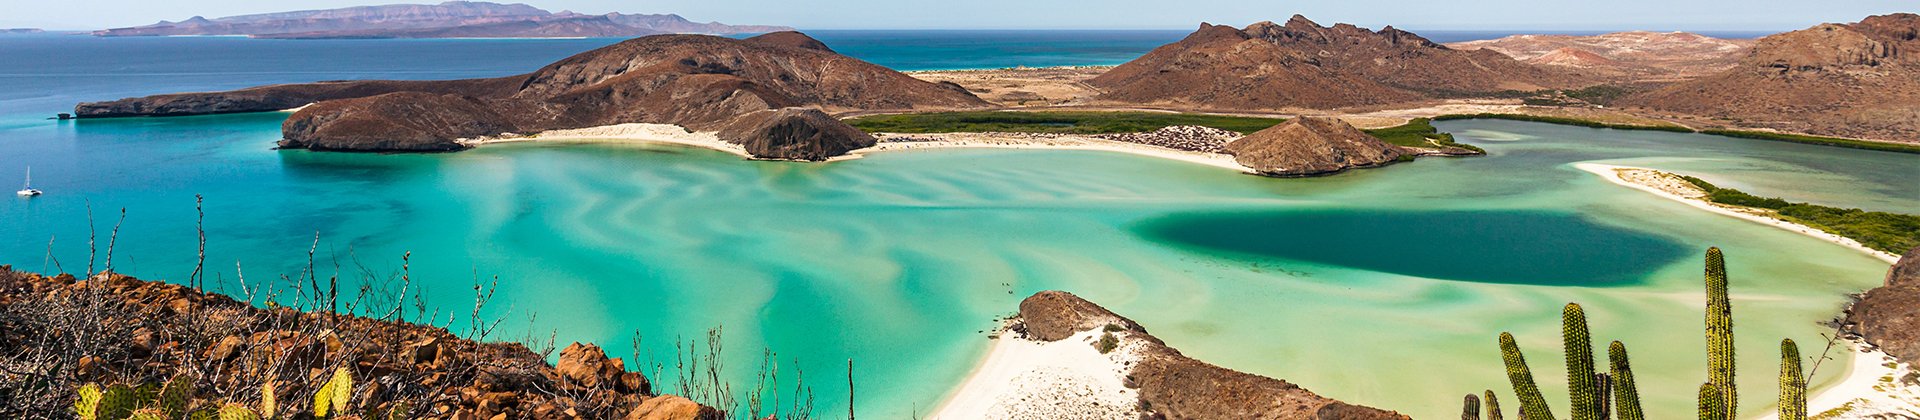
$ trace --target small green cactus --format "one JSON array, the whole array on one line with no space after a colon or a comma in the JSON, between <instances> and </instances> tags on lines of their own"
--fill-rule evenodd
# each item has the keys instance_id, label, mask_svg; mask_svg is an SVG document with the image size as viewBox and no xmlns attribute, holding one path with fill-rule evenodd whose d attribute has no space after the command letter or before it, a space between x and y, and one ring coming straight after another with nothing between
<instances>
[{"instance_id":1,"label":"small green cactus","mask_svg":"<svg viewBox=\"0 0 1920 420\"><path fill-rule=\"evenodd\" d=\"M273 384L270 382L262 385L262 399L260 404L259 417L268 418L275 418L277 413L277 404ZM223 409L223 413L227 410Z\"/></svg>"},{"instance_id":2,"label":"small green cactus","mask_svg":"<svg viewBox=\"0 0 1920 420\"><path fill-rule=\"evenodd\" d=\"M76 415L79 420L96 420L96 412L102 398L102 392L99 386L93 383L89 383L84 385L77 390L77 396L74 407Z\"/></svg>"},{"instance_id":3,"label":"small green cactus","mask_svg":"<svg viewBox=\"0 0 1920 420\"><path fill-rule=\"evenodd\" d=\"M349 372L344 368L337 368L330 379L317 391L313 399L313 413L315 417L327 418L331 415L343 413L351 396L352 381Z\"/></svg>"},{"instance_id":4,"label":"small green cactus","mask_svg":"<svg viewBox=\"0 0 1920 420\"><path fill-rule=\"evenodd\" d=\"M242 405L236 404L227 404L219 409L218 414L218 420L259 420L263 417L252 410Z\"/></svg>"},{"instance_id":5,"label":"small green cactus","mask_svg":"<svg viewBox=\"0 0 1920 420\"><path fill-rule=\"evenodd\" d=\"M185 419L192 420L220 420L218 411L215 407L203 405L189 412Z\"/></svg>"},{"instance_id":6,"label":"small green cactus","mask_svg":"<svg viewBox=\"0 0 1920 420\"><path fill-rule=\"evenodd\" d=\"M172 420L162 409L156 408L142 408L132 412L130 416L125 419L130 420Z\"/></svg>"},{"instance_id":7,"label":"small green cactus","mask_svg":"<svg viewBox=\"0 0 1920 420\"><path fill-rule=\"evenodd\" d=\"M158 400L162 384L149 382L137 384L131 388L135 397L137 406L146 406L153 405Z\"/></svg>"},{"instance_id":8,"label":"small green cactus","mask_svg":"<svg viewBox=\"0 0 1920 420\"><path fill-rule=\"evenodd\" d=\"M102 393L93 418L100 420L113 420L124 419L131 415L140 402L134 389L122 384L118 384L107 387Z\"/></svg>"},{"instance_id":9,"label":"small green cactus","mask_svg":"<svg viewBox=\"0 0 1920 420\"><path fill-rule=\"evenodd\" d=\"M175 377L163 386L153 408L157 408L170 419L178 419L184 417L187 412L188 404L192 397L193 382L185 375Z\"/></svg>"},{"instance_id":10,"label":"small green cactus","mask_svg":"<svg viewBox=\"0 0 1920 420\"><path fill-rule=\"evenodd\" d=\"M1781 354L1780 393L1778 417L1781 420L1807 420L1807 379L1802 371L1800 356L1796 343L1790 339L1784 339L1781 344Z\"/></svg>"},{"instance_id":11,"label":"small green cactus","mask_svg":"<svg viewBox=\"0 0 1920 420\"><path fill-rule=\"evenodd\" d=\"M1598 413L1599 391L1594 381L1595 370L1587 321L1582 307L1575 303L1568 303L1563 308L1563 342L1568 379L1569 396L1571 401L1571 420L1599 420Z\"/></svg>"},{"instance_id":12,"label":"small green cactus","mask_svg":"<svg viewBox=\"0 0 1920 420\"><path fill-rule=\"evenodd\" d=\"M1609 347L1610 372L1613 385L1613 403L1615 416L1619 420L1645 420L1630 364L1629 355L1623 343L1614 340Z\"/></svg>"},{"instance_id":13,"label":"small green cactus","mask_svg":"<svg viewBox=\"0 0 1920 420\"><path fill-rule=\"evenodd\" d=\"M1501 351L1506 365L1509 379L1520 401L1520 417L1524 420L1553 420L1553 416L1535 382L1523 354L1511 334L1503 331L1499 338Z\"/></svg>"}]
</instances>

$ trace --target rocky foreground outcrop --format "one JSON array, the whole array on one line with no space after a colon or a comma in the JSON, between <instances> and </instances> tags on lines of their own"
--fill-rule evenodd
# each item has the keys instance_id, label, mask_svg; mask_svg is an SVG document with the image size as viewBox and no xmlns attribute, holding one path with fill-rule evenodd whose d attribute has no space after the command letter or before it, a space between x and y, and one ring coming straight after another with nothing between
<instances>
[{"instance_id":1,"label":"rocky foreground outcrop","mask_svg":"<svg viewBox=\"0 0 1920 420\"><path fill-rule=\"evenodd\" d=\"M747 146L757 158L816 160L846 152L848 145L871 144L873 139L832 118L819 118L783 108L804 107L833 112L861 110L941 110L982 108L992 106L955 85L926 82L886 68L832 52L821 42L794 31L740 39L695 35L659 35L630 40L570 57L525 75L504 78L424 82L346 82L273 86L227 92L164 95L78 105L75 112L82 117L169 115L279 110L314 103L292 115L283 125L284 147L344 151L444 151L465 148L455 140L630 123L675 124L702 131L723 131L721 139ZM772 119L779 123L755 127Z\"/></svg>"},{"instance_id":2,"label":"rocky foreground outcrop","mask_svg":"<svg viewBox=\"0 0 1920 420\"><path fill-rule=\"evenodd\" d=\"M1394 412L1350 404L1320 396L1286 381L1231 370L1189 358L1150 335L1137 323L1070 293L1046 290L1021 301L1018 318L1010 330L1032 340L1056 342L1086 331L1102 330L1112 333L1123 333L1142 342L1136 350L1140 358L1126 375L1128 386L1137 388L1141 418L1188 419L1293 419L1340 420L1402 419L1409 417Z\"/></svg>"},{"instance_id":3,"label":"rocky foreground outcrop","mask_svg":"<svg viewBox=\"0 0 1920 420\"><path fill-rule=\"evenodd\" d=\"M1224 151L1233 156L1235 161L1263 175L1279 177L1298 177L1331 174L1354 168L1374 167L1394 163L1411 154L1406 149L1380 140L1339 119L1319 117L1301 117L1251 134L1226 144Z\"/></svg>"},{"instance_id":4,"label":"rocky foreground outcrop","mask_svg":"<svg viewBox=\"0 0 1920 420\"><path fill-rule=\"evenodd\" d=\"M1880 348L1890 355L1903 361L1920 361L1920 246L1904 254L1891 269L1884 286L1867 291L1850 309L1847 319L1851 331L1862 336L1867 342Z\"/></svg>"},{"instance_id":5,"label":"rocky foreground outcrop","mask_svg":"<svg viewBox=\"0 0 1920 420\"><path fill-rule=\"evenodd\" d=\"M47 276L13 271L10 266L0 266L0 418L59 418L72 410L77 388L86 383L113 384L159 383L183 375L193 385L187 396L195 405L231 403L258 408L263 387L271 384L281 415L296 418L334 368L346 368L354 380L346 418L404 408L390 418L447 419L538 419L617 418L667 420L720 419L723 413L681 397L655 394L647 376L629 371L623 359L609 357L596 345L575 343L562 350L556 366L519 343L480 342L460 337L443 328L398 321L424 316L402 311L382 319L299 311L289 308L261 309L224 296L197 291L187 287L106 273L82 280L69 275Z\"/></svg>"},{"instance_id":6,"label":"rocky foreground outcrop","mask_svg":"<svg viewBox=\"0 0 1920 420\"><path fill-rule=\"evenodd\" d=\"M1909 12L1870 17L1853 24L1823 24L1807 29L1768 36L1758 41L1730 70L1622 99L1617 105L1714 118L1729 125L1834 136L1868 138L1911 143L1920 142L1920 16Z\"/></svg>"},{"instance_id":7,"label":"rocky foreground outcrop","mask_svg":"<svg viewBox=\"0 0 1920 420\"><path fill-rule=\"evenodd\" d=\"M1217 109L1267 110L1297 107L1324 109L1364 105L1394 104L1438 97L1570 87L1590 84L1573 75L1523 63L1491 50L1455 50L1391 26L1375 31L1346 24L1324 27L1298 15L1283 24L1260 22L1242 29L1206 24L1182 40L1159 48L1086 82L1104 91L1098 98L1105 101Z\"/></svg>"}]
</instances>

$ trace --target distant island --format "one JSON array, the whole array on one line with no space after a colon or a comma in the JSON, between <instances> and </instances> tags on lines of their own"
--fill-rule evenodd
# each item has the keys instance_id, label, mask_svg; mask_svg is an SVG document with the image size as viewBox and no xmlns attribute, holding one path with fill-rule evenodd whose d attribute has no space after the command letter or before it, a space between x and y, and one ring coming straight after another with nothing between
<instances>
[{"instance_id":1,"label":"distant island","mask_svg":"<svg viewBox=\"0 0 1920 420\"><path fill-rule=\"evenodd\" d=\"M33 34L44 33L44 30L36 28L8 28L6 29L0 29L0 34Z\"/></svg>"},{"instance_id":2,"label":"distant island","mask_svg":"<svg viewBox=\"0 0 1920 420\"><path fill-rule=\"evenodd\" d=\"M259 38L296 39L463 38L509 38L630 37L680 33L724 35L791 31L791 27L760 25L729 25L716 22L698 23L673 14L634 14L612 13L593 15L564 11L556 13L523 4L503 4L487 2L449 1L437 5L401 4L246 15L209 19L197 16L178 22L163 21L150 25L94 31L92 35L106 37L147 36L243 36Z\"/></svg>"}]
</instances>

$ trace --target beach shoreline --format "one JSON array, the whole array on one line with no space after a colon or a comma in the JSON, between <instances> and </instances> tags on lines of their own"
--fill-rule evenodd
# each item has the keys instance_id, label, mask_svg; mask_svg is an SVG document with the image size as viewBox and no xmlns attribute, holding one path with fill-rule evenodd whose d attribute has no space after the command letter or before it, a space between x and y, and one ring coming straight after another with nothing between
<instances>
[{"instance_id":1,"label":"beach shoreline","mask_svg":"<svg viewBox=\"0 0 1920 420\"><path fill-rule=\"evenodd\" d=\"M1850 248L1890 264L1899 260L1897 255L1869 248L1852 239L1830 233L1808 226L1760 214L1747 208L1717 204L1695 197L1685 196L1674 191L1645 183L1627 179L1635 171L1647 171L1653 173L1672 175L1667 172L1648 168L1592 163L1574 163L1575 168L1598 175L1610 182L1628 187L1715 213L1791 231L1839 245Z\"/></svg>"},{"instance_id":2,"label":"beach shoreline","mask_svg":"<svg viewBox=\"0 0 1920 420\"><path fill-rule=\"evenodd\" d=\"M1030 418L1035 415L1046 416L1086 415L1094 412L1138 414L1133 410L1139 399L1138 390L1126 386L1125 378L1133 365L1142 357L1138 340L1125 332L1114 334L1122 338L1112 351L1102 354L1092 345L1104 333L1099 329L1082 331L1069 338L1051 342L1038 341L1022 337L1015 331L1002 327L996 334L986 356L981 359L958 385L928 414L927 419L975 419Z\"/></svg>"},{"instance_id":3,"label":"beach shoreline","mask_svg":"<svg viewBox=\"0 0 1920 420\"><path fill-rule=\"evenodd\" d=\"M830 158L828 162L858 159L873 154L922 150L969 149L1075 150L1120 153L1198 164L1250 174L1256 171L1234 161L1231 155L1190 151L1074 135L1039 135L1023 133L961 133L905 134L875 133L880 142L873 146L851 151L847 155ZM756 159L742 146L720 140L714 132L692 131L678 125L662 124L631 123L576 129L552 130L530 135L463 139L458 142L469 147L528 142L584 142L668 144L722 151L746 159Z\"/></svg>"}]
</instances>

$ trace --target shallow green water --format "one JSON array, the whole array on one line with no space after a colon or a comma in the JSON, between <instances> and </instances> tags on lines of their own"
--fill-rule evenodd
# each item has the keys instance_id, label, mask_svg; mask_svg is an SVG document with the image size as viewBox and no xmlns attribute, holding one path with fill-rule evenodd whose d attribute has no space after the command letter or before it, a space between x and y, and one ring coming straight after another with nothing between
<instances>
[{"instance_id":1,"label":"shallow green water","mask_svg":"<svg viewBox=\"0 0 1920 420\"><path fill-rule=\"evenodd\" d=\"M1239 175L1209 167L1109 153L970 150L895 153L827 164L741 161L717 152L661 146L516 144L438 155L336 154L270 150L280 115L67 122L0 121L0 181L30 163L45 197L0 202L0 262L41 270L49 244L67 272L85 269L87 205L92 205L102 248L120 207L129 209L113 263L118 271L149 278L181 279L193 268L193 194L205 194L210 266L220 268L216 283L233 284L236 260L252 282L298 273L318 232L321 273L396 272L403 252L412 251L411 272L442 312L465 312L474 278L498 275L509 337L527 332L526 313L539 313L530 330L568 340L596 341L625 356L632 332L644 335L641 358L669 359L675 340L724 324L732 369L744 382L766 346L801 361L825 411L842 411L844 360L856 360L861 415L893 419L927 411L969 370L989 344L983 332L1031 292L1071 290L1135 319L1185 353L1221 365L1287 379L1329 396L1436 419L1456 413L1459 394L1506 387L1494 339L1500 330L1516 333L1548 392L1561 394L1558 313L1565 301L1586 304L1596 339L1622 339L1633 351L1643 392L1656 419L1692 411L1692 387L1704 378L1699 253L1712 244L1727 249L1732 270L1746 408L1757 414L1770 404L1778 338L1820 343L1817 321L1834 315L1848 293L1877 284L1886 264L1812 238L1696 210L1602 181L1569 165L1594 160L1676 170L1764 195L1908 212L1920 209L1920 163L1908 155L1665 133L1611 131L1504 121L1447 122L1441 127L1493 152L1484 158L1435 159L1325 178L1280 180ZM1841 370L1822 368L1821 384Z\"/></svg>"}]
</instances>

